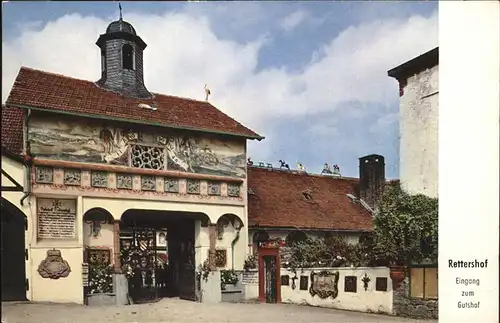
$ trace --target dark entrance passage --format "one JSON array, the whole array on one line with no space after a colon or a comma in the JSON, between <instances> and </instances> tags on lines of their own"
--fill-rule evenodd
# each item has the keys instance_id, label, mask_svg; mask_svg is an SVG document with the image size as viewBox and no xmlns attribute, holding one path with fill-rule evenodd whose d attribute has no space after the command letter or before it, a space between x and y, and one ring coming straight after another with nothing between
<instances>
[{"instance_id":1,"label":"dark entrance passage","mask_svg":"<svg viewBox=\"0 0 500 323\"><path fill-rule=\"evenodd\" d=\"M259 248L258 254L259 262L259 298L261 302L272 303L280 303L281 300L280 268L279 248Z\"/></svg>"},{"instance_id":2,"label":"dark entrance passage","mask_svg":"<svg viewBox=\"0 0 500 323\"><path fill-rule=\"evenodd\" d=\"M24 214L4 198L2 198L1 203L1 256L1 301L19 301L26 300L27 283L25 269L25 262L27 255L25 252L25 233L27 223Z\"/></svg>"},{"instance_id":3,"label":"dark entrance passage","mask_svg":"<svg viewBox=\"0 0 500 323\"><path fill-rule=\"evenodd\" d=\"M195 253L195 220L200 219L206 223L208 219L205 214L154 211L143 211L129 210L122 217L120 232L120 239L122 259L122 264L132 267L129 273L129 295L135 303L141 303L155 301L163 297L177 297L188 300L197 301L197 295Z\"/></svg>"}]
</instances>

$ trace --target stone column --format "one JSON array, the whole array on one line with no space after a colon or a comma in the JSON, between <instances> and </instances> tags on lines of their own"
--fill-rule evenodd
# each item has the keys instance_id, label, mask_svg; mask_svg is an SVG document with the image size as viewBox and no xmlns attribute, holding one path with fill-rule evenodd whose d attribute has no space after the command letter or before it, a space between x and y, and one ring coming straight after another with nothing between
<instances>
[{"instance_id":1,"label":"stone column","mask_svg":"<svg viewBox=\"0 0 500 323\"><path fill-rule=\"evenodd\" d=\"M114 231L113 229L114 237L114 246L113 251L114 249L114 256L113 254L114 260L114 267L115 273L121 273L121 268L120 245L120 220L114 220L113 225L114 223Z\"/></svg>"},{"instance_id":2,"label":"stone column","mask_svg":"<svg viewBox=\"0 0 500 323\"><path fill-rule=\"evenodd\" d=\"M215 249L216 249L216 239L217 229L216 224L209 224L209 243L210 241L209 247L210 245L209 254L209 262L210 270L215 272L216 268Z\"/></svg>"}]
</instances>

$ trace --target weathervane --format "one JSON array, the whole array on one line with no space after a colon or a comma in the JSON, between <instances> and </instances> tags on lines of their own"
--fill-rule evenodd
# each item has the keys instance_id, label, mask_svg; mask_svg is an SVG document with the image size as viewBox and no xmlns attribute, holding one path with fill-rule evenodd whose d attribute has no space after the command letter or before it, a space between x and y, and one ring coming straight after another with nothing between
<instances>
[{"instance_id":1,"label":"weathervane","mask_svg":"<svg viewBox=\"0 0 500 323\"><path fill-rule=\"evenodd\" d=\"M204 88L205 90L205 101L208 101L208 99L211 94L211 92L207 85L206 83Z\"/></svg>"}]
</instances>

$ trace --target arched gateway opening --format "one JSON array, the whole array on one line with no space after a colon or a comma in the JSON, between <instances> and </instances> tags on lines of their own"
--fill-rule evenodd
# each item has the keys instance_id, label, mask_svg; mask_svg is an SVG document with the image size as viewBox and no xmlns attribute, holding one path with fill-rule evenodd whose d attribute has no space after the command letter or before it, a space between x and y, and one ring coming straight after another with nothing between
<instances>
[{"instance_id":1,"label":"arched gateway opening","mask_svg":"<svg viewBox=\"0 0 500 323\"><path fill-rule=\"evenodd\" d=\"M25 246L26 217L20 210L11 203L2 197L1 202L1 256L1 301L19 301L26 300L26 293L27 287L26 283L25 258Z\"/></svg>"},{"instance_id":2,"label":"arched gateway opening","mask_svg":"<svg viewBox=\"0 0 500 323\"><path fill-rule=\"evenodd\" d=\"M120 225L120 245L122 266L129 278L129 294L135 303L140 303L157 300L162 297L178 297L182 299L197 301L197 288L195 246L196 239L195 234L197 225L200 230L208 227L210 221L207 215L203 213L141 210L128 210L122 215Z\"/></svg>"}]
</instances>

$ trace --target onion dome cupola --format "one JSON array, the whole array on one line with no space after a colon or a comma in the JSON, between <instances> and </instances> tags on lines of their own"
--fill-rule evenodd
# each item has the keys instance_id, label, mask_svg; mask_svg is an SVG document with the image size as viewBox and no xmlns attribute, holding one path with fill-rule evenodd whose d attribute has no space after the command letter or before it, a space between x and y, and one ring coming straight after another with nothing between
<instances>
[{"instance_id":1,"label":"onion dome cupola","mask_svg":"<svg viewBox=\"0 0 500 323\"><path fill-rule=\"evenodd\" d=\"M121 4L120 7L120 16L119 20L111 22L107 28L106 33L101 34L96 44L101 50L101 77L97 84L105 89L120 93L125 96L140 98L152 98L151 94L144 85L143 64L143 52L147 45L137 34L133 26L122 19Z\"/></svg>"}]
</instances>

